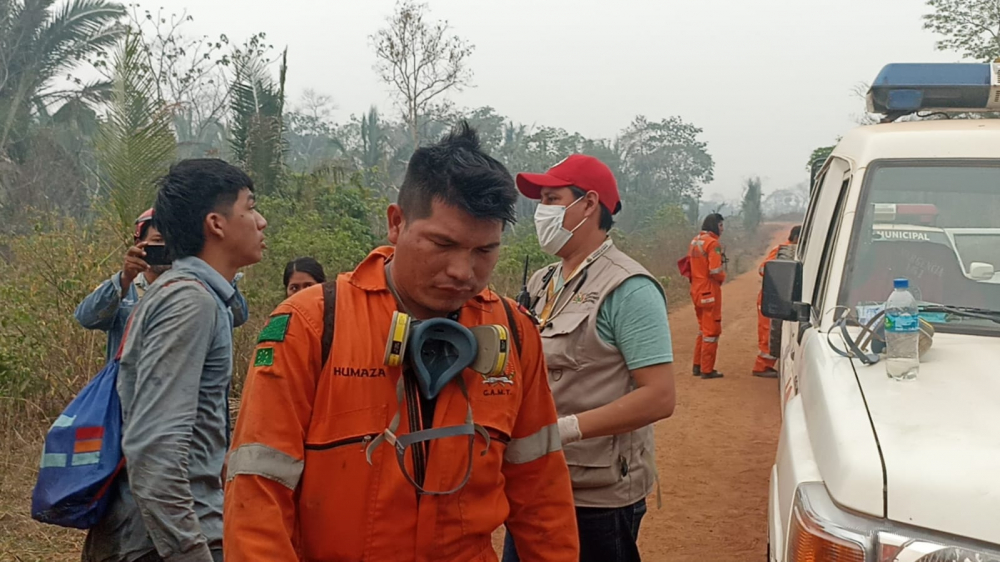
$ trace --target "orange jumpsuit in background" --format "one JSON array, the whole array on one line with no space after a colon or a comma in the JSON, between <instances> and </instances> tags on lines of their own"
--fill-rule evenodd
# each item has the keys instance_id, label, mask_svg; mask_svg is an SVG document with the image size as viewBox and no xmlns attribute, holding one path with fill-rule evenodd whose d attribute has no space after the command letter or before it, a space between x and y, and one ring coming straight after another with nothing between
<instances>
[{"instance_id":1,"label":"orange jumpsuit in background","mask_svg":"<svg viewBox=\"0 0 1000 562\"><path fill-rule=\"evenodd\" d=\"M762 299L762 288L758 295L757 303L758 321L758 345L759 351L754 365L753 372L758 373L762 373L770 369L773 370L776 362L776 358L770 354L770 319L764 316L761 311ZM759 267L758 272L762 279L764 275L764 268L766 263L775 259L779 250L784 245L778 245L771 250Z\"/></svg>"},{"instance_id":2,"label":"orange jumpsuit in background","mask_svg":"<svg viewBox=\"0 0 1000 562\"><path fill-rule=\"evenodd\" d=\"M691 296L699 322L699 332L695 347L693 365L700 368L700 374L714 373L719 339L722 329L722 295L721 286L726 277L723 265L723 253L718 235L708 231L703 231L692 240L689 250L691 273Z\"/></svg>"}]
</instances>

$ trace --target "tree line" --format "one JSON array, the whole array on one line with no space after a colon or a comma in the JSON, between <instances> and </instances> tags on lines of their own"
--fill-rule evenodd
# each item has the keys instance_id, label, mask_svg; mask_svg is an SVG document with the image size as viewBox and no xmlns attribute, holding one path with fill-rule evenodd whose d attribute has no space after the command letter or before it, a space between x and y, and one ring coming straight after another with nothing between
<instances>
[{"instance_id":1,"label":"tree line","mask_svg":"<svg viewBox=\"0 0 1000 562\"><path fill-rule=\"evenodd\" d=\"M286 78L294 69L294 50L276 50L263 31L238 42L226 35L194 36L189 33L192 15L146 11L103 0L0 0L0 230L25 229L18 219L27 208L85 220L111 211L123 227L151 200L151 181L174 160L187 157L221 157L245 167L262 195L300 200L314 183L353 184L375 197L393 198L410 154L418 144L435 139L463 117L479 130L485 147L513 171L545 170L573 151L591 154L609 163L619 180L627 212L620 226L631 232L643 228L665 206L679 207L693 224L697 219L703 186L713 179L714 162L700 128L678 116L654 119L639 114L613 138L591 138L557 127L521 124L490 107L457 108L448 95L472 83L473 44L456 35L447 21L433 20L427 5L403 0L370 39L375 73L393 92L396 114L387 114L374 106L340 123L332 120L332 96L308 90L293 102L285 89ZM87 81L76 77L96 68L99 79ZM531 203L523 202L520 215L531 215Z\"/></svg>"},{"instance_id":2,"label":"tree line","mask_svg":"<svg viewBox=\"0 0 1000 562\"><path fill-rule=\"evenodd\" d=\"M403 0L369 38L374 71L394 92L392 108L369 107L345 120L334 120L331 94L307 90L293 99L285 84L296 68L294 48L275 47L264 31L245 37L191 34L193 16L129 7L105 0L0 0L0 303L0 398L24 399L40 412L58 407L93 374L103 358L102 339L76 325L71 311L92 288L119 268L136 217L152 204L156 179L177 159L216 156L240 165L254 179L259 207L268 220L268 249L262 262L249 269L239 286L251 306L251 323L236 332L236 374L243 373L261 319L283 298L280 276L287 259L307 255L317 257L331 275L351 268L385 238L385 206L394 199L411 153L421 143L436 140L462 118L478 129L484 147L514 172L543 171L571 153L587 153L606 161L618 178L625 209L612 232L617 242L660 278L672 299L680 299L687 290L674 265L697 230L698 219L714 209L703 198L703 186L713 179L714 161L699 127L679 116L635 118L611 138L592 138L557 127L520 123L490 107L458 108L450 95L473 82L474 45L458 36L447 21L433 19L427 5ZM519 223L508 232L492 282L498 291L513 295L520 287L526 258L532 270L552 260L539 249L532 222L533 202L519 202ZM726 207L727 216L746 214L745 220L731 220L732 244L729 249L734 269L749 267L760 251L753 236L740 235L760 223L760 181L745 186L745 203Z\"/></svg>"}]
</instances>

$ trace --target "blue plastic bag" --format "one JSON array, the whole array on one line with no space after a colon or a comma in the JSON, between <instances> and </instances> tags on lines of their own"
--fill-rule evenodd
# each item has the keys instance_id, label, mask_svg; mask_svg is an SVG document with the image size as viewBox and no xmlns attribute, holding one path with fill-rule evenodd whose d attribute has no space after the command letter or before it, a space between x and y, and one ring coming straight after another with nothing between
<instances>
[{"instance_id":1,"label":"blue plastic bag","mask_svg":"<svg viewBox=\"0 0 1000 562\"><path fill-rule=\"evenodd\" d=\"M46 435L40 469L32 497L31 516L37 521L64 527L87 529L98 523L109 505L111 486L124 465L121 447L122 419L120 399L116 388L120 359L116 357L95 377L88 383L55 421Z\"/></svg>"}]
</instances>

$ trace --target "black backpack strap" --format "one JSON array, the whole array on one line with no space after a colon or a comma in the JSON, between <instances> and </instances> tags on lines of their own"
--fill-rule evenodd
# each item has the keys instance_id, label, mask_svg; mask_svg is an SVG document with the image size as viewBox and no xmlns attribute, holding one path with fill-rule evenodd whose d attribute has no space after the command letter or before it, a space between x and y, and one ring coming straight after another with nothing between
<instances>
[{"instance_id":1,"label":"black backpack strap","mask_svg":"<svg viewBox=\"0 0 1000 562\"><path fill-rule=\"evenodd\" d=\"M336 314L336 290L337 278L323 283L324 303L322 347L323 366L325 366L329 358L332 346L334 333Z\"/></svg>"},{"instance_id":2,"label":"black backpack strap","mask_svg":"<svg viewBox=\"0 0 1000 562\"><path fill-rule=\"evenodd\" d=\"M520 336L517 322L512 309L506 298L500 297L501 302L505 310L509 327L519 356L520 357L522 350L522 342Z\"/></svg>"}]
</instances>

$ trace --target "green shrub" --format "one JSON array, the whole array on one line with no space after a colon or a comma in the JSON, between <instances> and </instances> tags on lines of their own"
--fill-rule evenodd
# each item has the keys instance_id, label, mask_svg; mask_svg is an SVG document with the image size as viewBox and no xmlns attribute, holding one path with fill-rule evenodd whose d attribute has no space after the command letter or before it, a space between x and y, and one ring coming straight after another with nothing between
<instances>
[{"instance_id":1,"label":"green shrub","mask_svg":"<svg viewBox=\"0 0 1000 562\"><path fill-rule=\"evenodd\" d=\"M45 408L58 407L75 394L85 381L99 370L104 360L103 343L106 337L101 333L88 332L79 327L73 316L77 304L99 284L120 268L123 249L106 222L100 221L85 229L72 220L38 216L33 233L0 239L0 243L6 247L5 258L0 264L0 388L0 397L17 400L41 398Z\"/></svg>"},{"instance_id":2,"label":"green shrub","mask_svg":"<svg viewBox=\"0 0 1000 562\"><path fill-rule=\"evenodd\" d=\"M523 282L525 259L528 258L528 272L529 278L534 272L543 267L558 260L542 251L539 245L534 225L529 221L522 221L505 232L499 260L492 276L492 285L496 291L502 295L514 298L520 292Z\"/></svg>"}]
</instances>

